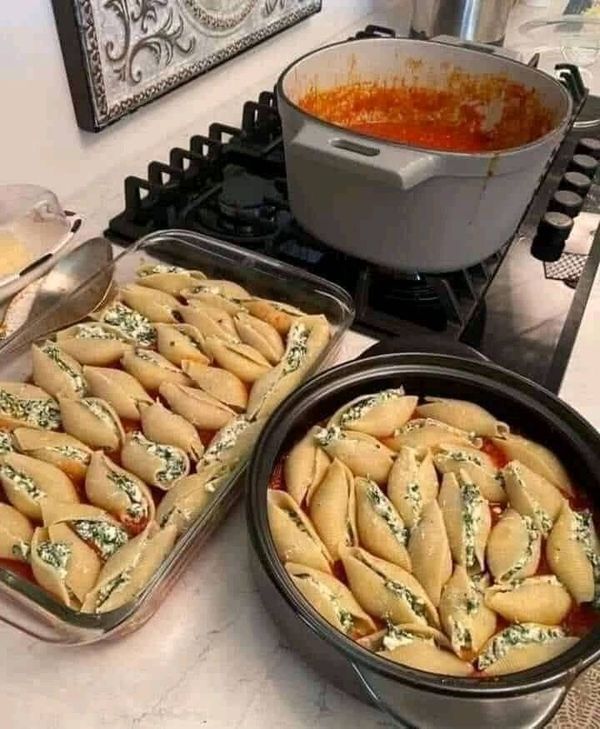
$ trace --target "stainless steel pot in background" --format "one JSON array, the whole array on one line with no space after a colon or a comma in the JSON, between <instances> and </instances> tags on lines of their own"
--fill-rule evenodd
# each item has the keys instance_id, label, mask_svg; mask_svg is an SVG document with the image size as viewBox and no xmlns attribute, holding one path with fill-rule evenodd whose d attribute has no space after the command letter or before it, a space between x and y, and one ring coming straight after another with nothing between
<instances>
[{"instance_id":1,"label":"stainless steel pot in background","mask_svg":"<svg viewBox=\"0 0 600 729\"><path fill-rule=\"evenodd\" d=\"M427 39L440 35L446 35L458 37L464 40L501 45L504 40L510 11L516 0L413 0L413 15L411 25L411 36L423 39Z\"/></svg>"},{"instance_id":2,"label":"stainless steel pot in background","mask_svg":"<svg viewBox=\"0 0 600 729\"><path fill-rule=\"evenodd\" d=\"M335 44L312 52L291 64L281 75L277 85L278 105L282 120L290 204L294 216L307 231L330 246L364 260L396 270L428 272L452 271L474 265L499 250L512 237L553 152L562 140L571 120L572 100L563 86L555 79L535 69L497 54L498 48L486 53L452 44L401 38L375 38ZM501 77L534 91L552 115L553 128L535 141L508 149L473 153L448 152L416 147L361 134L323 120L303 110L298 103L310 89L329 89L360 81L394 85L445 87L448 75L456 72L477 77ZM487 112L504 103L500 97L483 106Z\"/></svg>"}]
</instances>

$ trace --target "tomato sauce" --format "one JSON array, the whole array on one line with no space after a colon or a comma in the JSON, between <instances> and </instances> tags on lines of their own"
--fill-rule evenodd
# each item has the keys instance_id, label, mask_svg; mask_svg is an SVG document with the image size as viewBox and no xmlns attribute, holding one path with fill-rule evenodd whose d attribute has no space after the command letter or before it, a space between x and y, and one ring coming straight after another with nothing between
<instances>
[{"instance_id":1,"label":"tomato sauce","mask_svg":"<svg viewBox=\"0 0 600 729\"><path fill-rule=\"evenodd\" d=\"M495 467L500 470L509 462L509 458L505 454L491 439L483 438L483 444L481 450L487 454L491 459Z\"/></svg>"},{"instance_id":2,"label":"tomato sauce","mask_svg":"<svg viewBox=\"0 0 600 729\"><path fill-rule=\"evenodd\" d=\"M284 463L284 458L280 458L274 467L270 477L269 484L269 489L281 490L285 490L286 488L284 473L283 469Z\"/></svg>"},{"instance_id":3,"label":"tomato sauce","mask_svg":"<svg viewBox=\"0 0 600 729\"><path fill-rule=\"evenodd\" d=\"M447 76L443 87L425 87L417 84L374 82L349 83L331 89L319 90L316 86L310 89L297 101L300 108L325 121L374 137L420 147L459 152L482 152L513 148L532 142L549 132L553 125L552 114L544 105L536 92L503 76L481 76L455 71Z\"/></svg>"}]
</instances>

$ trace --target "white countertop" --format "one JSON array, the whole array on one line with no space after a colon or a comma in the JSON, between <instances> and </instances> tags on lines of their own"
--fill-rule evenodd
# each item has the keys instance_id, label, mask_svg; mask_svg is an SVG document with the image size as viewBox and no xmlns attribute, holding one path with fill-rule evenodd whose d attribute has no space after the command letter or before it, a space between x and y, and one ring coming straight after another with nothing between
<instances>
[{"instance_id":1,"label":"white countertop","mask_svg":"<svg viewBox=\"0 0 600 729\"><path fill-rule=\"evenodd\" d=\"M249 575L244 511L240 503L181 579L156 615L138 632L122 640L80 648L55 647L30 638L5 625L0 625L0 697L0 726L7 729L170 729L213 728L258 729L268 724L281 729L297 729L316 724L322 729L392 727L382 715L328 685L288 647L264 609ZM241 102L270 85L282 63L310 47L337 37L346 37L370 21L400 27L406 15L406 2L373 2L377 14L350 19L346 13L347 28L324 13L320 21L313 19L302 36L302 25L279 37L277 43L236 61L238 94L200 120L184 124L176 136L132 159L115 160L115 168L71 199L62 201L87 217L80 237L94 236L122 206L122 182L125 174L141 172L151 158L162 159L170 147L205 129L210 121L238 122ZM561 394L600 427L600 400L594 378L600 343L595 331L600 313L600 281L598 277ZM351 359L370 342L356 334L346 340L341 358ZM258 69L272 67L258 62L260 54L279 59L265 77Z\"/></svg>"}]
</instances>

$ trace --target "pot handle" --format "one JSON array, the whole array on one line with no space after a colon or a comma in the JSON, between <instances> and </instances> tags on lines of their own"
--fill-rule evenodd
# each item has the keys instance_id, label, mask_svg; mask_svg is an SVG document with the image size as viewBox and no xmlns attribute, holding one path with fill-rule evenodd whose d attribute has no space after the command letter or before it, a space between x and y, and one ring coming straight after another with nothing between
<instances>
[{"instance_id":1,"label":"pot handle","mask_svg":"<svg viewBox=\"0 0 600 729\"><path fill-rule=\"evenodd\" d=\"M401 687L396 683L352 662L351 665L372 702L398 726L404 729L425 729L442 726L446 729L478 729L489 726L505 726L514 729L536 729L545 725L559 708L569 686L561 686L522 696L494 699L484 699L452 697L442 697L430 691Z\"/></svg>"},{"instance_id":2,"label":"pot handle","mask_svg":"<svg viewBox=\"0 0 600 729\"><path fill-rule=\"evenodd\" d=\"M360 173L373 180L405 190L412 188L439 174L442 164L442 158L438 155L395 145L389 148L382 148L376 139L366 139L344 137L343 132L337 133L329 127L310 122L303 125L288 145L287 154L297 154L303 158L322 163L324 161L340 170L355 174Z\"/></svg>"}]
</instances>

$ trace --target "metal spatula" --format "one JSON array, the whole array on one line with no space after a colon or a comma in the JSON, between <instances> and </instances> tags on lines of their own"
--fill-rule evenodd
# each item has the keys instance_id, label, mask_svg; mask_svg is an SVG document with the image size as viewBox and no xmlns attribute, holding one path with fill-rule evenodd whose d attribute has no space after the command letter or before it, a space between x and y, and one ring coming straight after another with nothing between
<instances>
[{"instance_id":1,"label":"metal spatula","mask_svg":"<svg viewBox=\"0 0 600 729\"><path fill-rule=\"evenodd\" d=\"M109 296L112 286L113 267L109 265L112 260L112 246L106 238L98 237L87 241L61 259L44 280L37 293L28 317L28 322L0 344L0 354L20 348L55 331L66 327L84 318L101 304Z\"/></svg>"}]
</instances>

